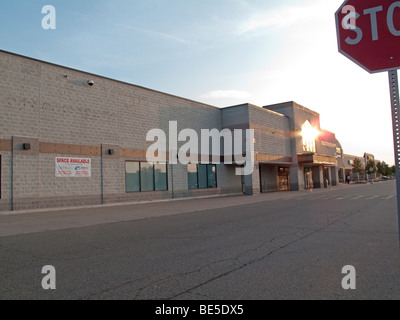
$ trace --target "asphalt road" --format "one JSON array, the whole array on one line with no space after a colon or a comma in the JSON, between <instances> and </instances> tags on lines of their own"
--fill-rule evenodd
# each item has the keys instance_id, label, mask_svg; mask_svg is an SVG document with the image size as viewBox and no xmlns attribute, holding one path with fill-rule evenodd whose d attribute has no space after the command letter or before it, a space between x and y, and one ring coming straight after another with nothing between
<instances>
[{"instance_id":1,"label":"asphalt road","mask_svg":"<svg viewBox=\"0 0 400 320\"><path fill-rule=\"evenodd\" d=\"M0 237L0 299L228 299L242 300L265 299L400 299L400 259L395 184L391 181L376 184L334 189L323 193L294 194L290 198L169 216L97 225L86 227ZM355 266L357 274L356 290L344 290L341 285L344 275L340 272L345 265ZM56 290L43 290L41 269L46 265L53 265L56 270Z\"/></svg>"}]
</instances>

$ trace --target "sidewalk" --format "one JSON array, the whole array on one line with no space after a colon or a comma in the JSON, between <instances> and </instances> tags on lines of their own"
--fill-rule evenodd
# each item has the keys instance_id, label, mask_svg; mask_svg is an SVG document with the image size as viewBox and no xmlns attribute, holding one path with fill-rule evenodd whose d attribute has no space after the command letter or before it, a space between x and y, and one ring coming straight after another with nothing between
<instances>
[{"instance_id":1,"label":"sidewalk","mask_svg":"<svg viewBox=\"0 0 400 320\"><path fill-rule=\"evenodd\" d=\"M300 196L313 194L328 193L332 191L364 186L355 184L349 185L340 184L339 186L326 189L319 189L300 191L265 193L252 196L239 195L189 199L182 199L143 203L125 204L118 204L86 207L24 211L0 213L0 237L14 235L76 228L95 225L159 217L215 209L231 207L276 200L282 200Z\"/></svg>"}]
</instances>

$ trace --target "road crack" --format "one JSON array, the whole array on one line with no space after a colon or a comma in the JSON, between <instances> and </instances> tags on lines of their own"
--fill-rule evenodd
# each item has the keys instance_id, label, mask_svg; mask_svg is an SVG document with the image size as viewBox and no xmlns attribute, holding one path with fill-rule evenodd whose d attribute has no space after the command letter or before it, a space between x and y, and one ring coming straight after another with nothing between
<instances>
[{"instance_id":1,"label":"road crack","mask_svg":"<svg viewBox=\"0 0 400 320\"><path fill-rule=\"evenodd\" d=\"M333 221L329 222L324 226L320 228L314 230L305 235L298 238L294 240L290 241L283 245L273 249L266 254L258 258L245 263L237 267L227 271L209 279L186 290L177 294L171 296L166 299L170 300L178 297L187 293L193 294L192 291L197 289L212 282L227 276L233 273L241 270L249 266L259 262L269 257L275 253L288 247L298 242L302 241L319 232L326 229L340 221L349 217L352 215L360 212L360 210L355 210L357 211L352 212Z\"/></svg>"}]
</instances>

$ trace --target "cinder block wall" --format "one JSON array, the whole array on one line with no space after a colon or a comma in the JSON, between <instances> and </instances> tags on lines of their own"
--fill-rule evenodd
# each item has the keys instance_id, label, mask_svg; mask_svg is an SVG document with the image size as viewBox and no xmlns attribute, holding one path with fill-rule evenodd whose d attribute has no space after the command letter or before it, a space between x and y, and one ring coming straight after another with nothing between
<instances>
[{"instance_id":1,"label":"cinder block wall","mask_svg":"<svg viewBox=\"0 0 400 320\"><path fill-rule=\"evenodd\" d=\"M261 184L262 188L261 192L269 192L278 191L278 166L271 166L264 165L262 168L260 176L261 180Z\"/></svg>"},{"instance_id":2,"label":"cinder block wall","mask_svg":"<svg viewBox=\"0 0 400 320\"><path fill-rule=\"evenodd\" d=\"M234 193L242 193L242 177L238 175L236 175L236 167L233 165L222 165L222 164L217 166L217 178L218 186L227 192Z\"/></svg>"},{"instance_id":3,"label":"cinder block wall","mask_svg":"<svg viewBox=\"0 0 400 320\"><path fill-rule=\"evenodd\" d=\"M291 157L290 133L289 118L281 114L255 106L249 105L249 116L250 128L254 129L256 141L255 147L255 151L262 154L272 155L286 157Z\"/></svg>"},{"instance_id":4,"label":"cinder block wall","mask_svg":"<svg viewBox=\"0 0 400 320\"><path fill-rule=\"evenodd\" d=\"M1 184L0 211L7 211L11 210L12 206L11 197L12 189L11 191L12 168L12 164L11 151L8 152L4 151L0 151L1 171Z\"/></svg>"},{"instance_id":5,"label":"cinder block wall","mask_svg":"<svg viewBox=\"0 0 400 320\"><path fill-rule=\"evenodd\" d=\"M130 160L145 160L145 151L153 142L146 142L147 131L155 128L162 129L168 134L169 121L178 121L178 131L187 128L195 129L200 137L201 129L221 129L221 113L220 109L200 103L68 68L0 51L0 121L1 189L0 210L4 210L99 204L103 203L160 199L172 198L172 180L174 184L175 196L195 196L210 193L225 193L231 188L240 188L240 181L232 176L216 190L187 190L187 166L176 166L172 171L168 165L169 190L165 192L125 193L125 161ZM55 178L55 160L57 156L90 158L92 162L92 178ZM22 143L31 142L32 147L30 151L22 150ZM221 170L220 176L232 175L233 170ZM107 155L108 149L115 149L116 153L112 156ZM94 86L88 86L88 80L94 80Z\"/></svg>"},{"instance_id":6,"label":"cinder block wall","mask_svg":"<svg viewBox=\"0 0 400 320\"><path fill-rule=\"evenodd\" d=\"M260 192L260 171L259 162L292 162L292 157L290 127L289 118L282 114L249 104L244 104L222 109L222 127L232 129L253 129L255 136L255 164L253 174L245 180L249 184L251 179L251 184L252 194ZM243 144L243 152L245 152L245 143ZM243 134L243 140L245 141L245 137Z\"/></svg>"}]
</instances>

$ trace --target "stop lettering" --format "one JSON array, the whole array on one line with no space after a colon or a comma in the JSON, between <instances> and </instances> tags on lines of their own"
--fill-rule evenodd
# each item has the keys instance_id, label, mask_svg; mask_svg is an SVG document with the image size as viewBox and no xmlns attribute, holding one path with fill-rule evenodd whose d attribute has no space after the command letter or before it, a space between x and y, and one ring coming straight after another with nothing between
<instances>
[{"instance_id":1,"label":"stop lettering","mask_svg":"<svg viewBox=\"0 0 400 320\"><path fill-rule=\"evenodd\" d=\"M400 1L390 0L346 0L336 13L336 23L337 27L339 51L371 73L385 71L400 68Z\"/></svg>"}]
</instances>

